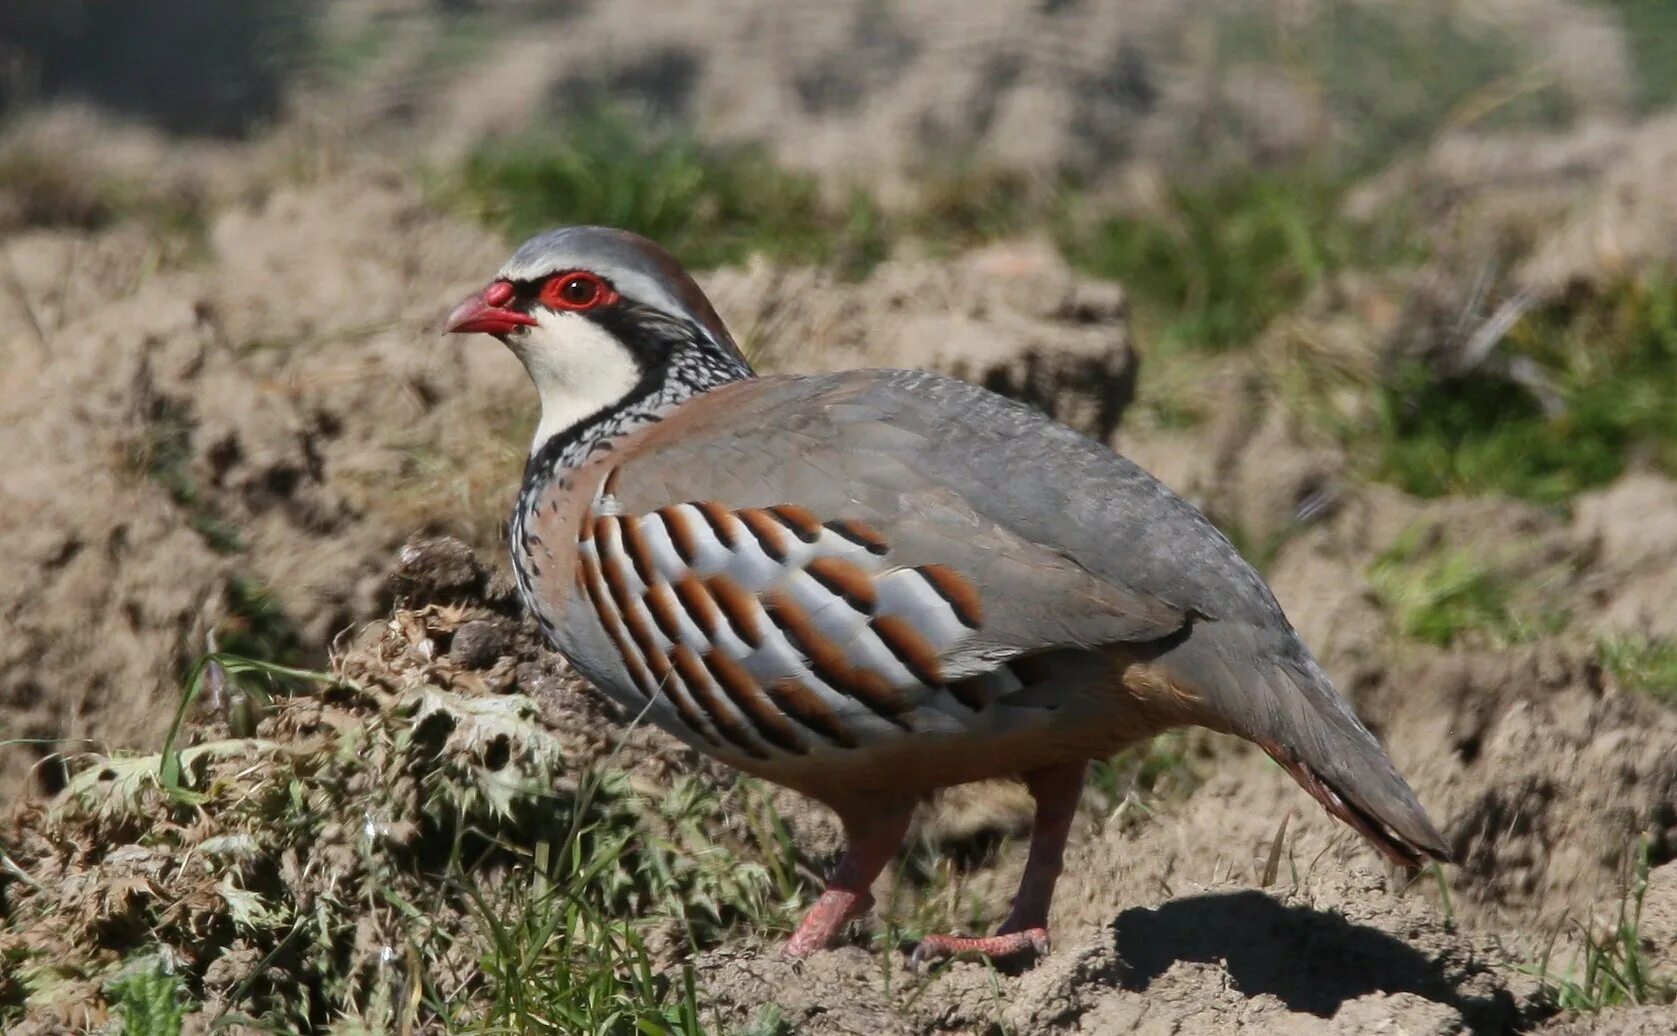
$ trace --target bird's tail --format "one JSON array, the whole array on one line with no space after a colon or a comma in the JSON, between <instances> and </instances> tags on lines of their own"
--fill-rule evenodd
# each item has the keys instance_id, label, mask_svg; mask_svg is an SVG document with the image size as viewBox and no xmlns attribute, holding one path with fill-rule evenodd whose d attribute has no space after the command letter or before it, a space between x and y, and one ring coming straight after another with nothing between
<instances>
[{"instance_id":1,"label":"bird's tail","mask_svg":"<svg viewBox=\"0 0 1677 1036\"><path fill-rule=\"evenodd\" d=\"M1212 713L1213 724L1262 746L1327 811L1357 831L1393 862L1414 870L1429 860L1449 861L1447 843L1376 739L1365 727L1294 634L1213 621L1196 627L1193 635L1160 661L1177 670L1201 695L1201 705Z\"/></svg>"},{"instance_id":2,"label":"bird's tail","mask_svg":"<svg viewBox=\"0 0 1677 1036\"><path fill-rule=\"evenodd\" d=\"M1403 834L1381 814L1363 806L1354 792L1336 785L1284 746L1272 742L1257 741L1291 776L1331 814L1357 831L1393 863L1410 870L1420 869L1430 859L1448 862L1449 856L1441 835L1434 829L1420 806L1409 792L1413 815L1408 817L1411 834Z\"/></svg>"}]
</instances>

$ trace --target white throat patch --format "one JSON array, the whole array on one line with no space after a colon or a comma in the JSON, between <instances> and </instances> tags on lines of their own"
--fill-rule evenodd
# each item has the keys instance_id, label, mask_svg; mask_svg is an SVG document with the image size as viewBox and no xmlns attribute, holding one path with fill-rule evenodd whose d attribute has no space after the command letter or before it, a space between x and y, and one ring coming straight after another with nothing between
<instances>
[{"instance_id":1,"label":"white throat patch","mask_svg":"<svg viewBox=\"0 0 1677 1036\"><path fill-rule=\"evenodd\" d=\"M537 448L548 439L627 397L640 381L641 373L634 359L622 343L595 322L579 314L536 309L536 325L509 339L509 346L523 364L538 390L542 414L533 442Z\"/></svg>"}]
</instances>

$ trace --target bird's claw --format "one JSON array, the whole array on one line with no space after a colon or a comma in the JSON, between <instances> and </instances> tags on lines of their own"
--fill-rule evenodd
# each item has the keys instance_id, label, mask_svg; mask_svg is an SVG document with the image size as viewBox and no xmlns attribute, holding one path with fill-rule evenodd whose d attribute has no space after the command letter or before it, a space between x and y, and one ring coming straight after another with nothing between
<instances>
[{"instance_id":1,"label":"bird's claw","mask_svg":"<svg viewBox=\"0 0 1677 1036\"><path fill-rule=\"evenodd\" d=\"M964 937L945 935L928 935L921 940L910 957L910 969L921 973L938 961L957 958L985 957L999 964L1025 966L1048 954L1051 946L1048 930L1042 926L988 937Z\"/></svg>"}]
</instances>

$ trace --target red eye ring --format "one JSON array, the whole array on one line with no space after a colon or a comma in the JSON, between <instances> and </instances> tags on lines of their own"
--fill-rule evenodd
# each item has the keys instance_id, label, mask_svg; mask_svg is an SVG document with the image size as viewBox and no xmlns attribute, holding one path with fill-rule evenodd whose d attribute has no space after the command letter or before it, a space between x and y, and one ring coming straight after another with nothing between
<instances>
[{"instance_id":1,"label":"red eye ring","mask_svg":"<svg viewBox=\"0 0 1677 1036\"><path fill-rule=\"evenodd\" d=\"M554 275L542 284L539 295L539 302L553 309L571 311L582 311L592 309L616 301L617 294L600 278L583 270Z\"/></svg>"}]
</instances>

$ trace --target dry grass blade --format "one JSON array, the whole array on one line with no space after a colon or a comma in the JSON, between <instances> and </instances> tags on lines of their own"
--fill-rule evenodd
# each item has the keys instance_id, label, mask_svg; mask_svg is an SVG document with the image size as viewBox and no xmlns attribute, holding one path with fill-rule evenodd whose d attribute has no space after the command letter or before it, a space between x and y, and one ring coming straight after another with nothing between
<instances>
[{"instance_id":1,"label":"dry grass blade","mask_svg":"<svg viewBox=\"0 0 1677 1036\"><path fill-rule=\"evenodd\" d=\"M1278 869L1289 823L1295 812L1290 809L1284 813L1270 846L1260 881L1260 887L1269 888L1275 883L1278 873Z\"/></svg>"}]
</instances>

